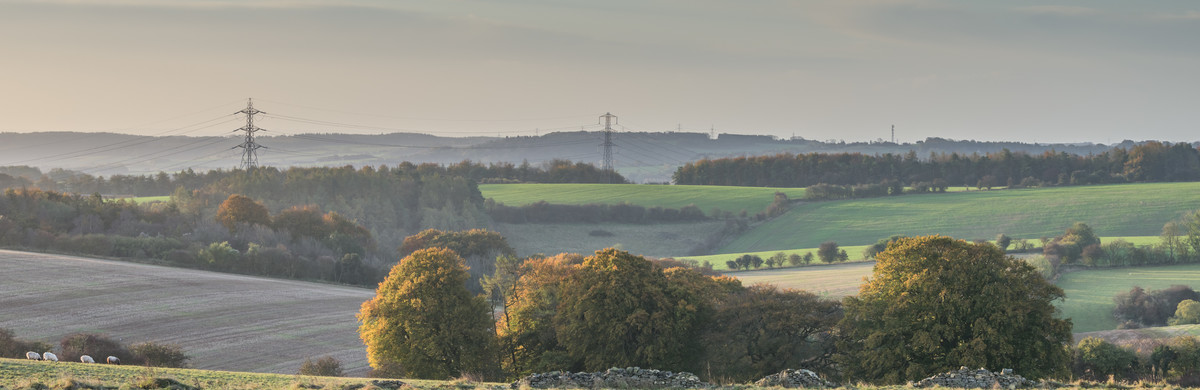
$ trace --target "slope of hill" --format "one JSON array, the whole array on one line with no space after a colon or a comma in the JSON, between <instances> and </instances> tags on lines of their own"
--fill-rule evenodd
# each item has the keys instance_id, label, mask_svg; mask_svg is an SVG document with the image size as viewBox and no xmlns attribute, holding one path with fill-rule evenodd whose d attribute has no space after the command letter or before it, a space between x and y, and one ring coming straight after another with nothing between
<instances>
[{"instance_id":1,"label":"slope of hill","mask_svg":"<svg viewBox=\"0 0 1200 390\"><path fill-rule=\"evenodd\" d=\"M66 256L0 250L0 328L12 329L18 338L56 343L64 336L76 332L101 333L127 344L149 341L179 344L192 359L189 364L194 368L294 374L305 359L331 355L342 362L347 374L363 376L368 370L365 347L358 337L356 315L362 302L373 297L374 291L364 289Z\"/></svg>"},{"instance_id":2,"label":"slope of hill","mask_svg":"<svg viewBox=\"0 0 1200 390\"><path fill-rule=\"evenodd\" d=\"M714 208L735 213L745 210L751 215L762 211L773 202L775 192L783 192L791 199L801 199L804 195L804 188L775 188L753 187L621 184L483 184L478 186L484 197L509 206L520 206L543 201L553 204L579 205L584 204L615 204L623 202L646 207L680 208L689 205L695 205L707 215Z\"/></svg>"},{"instance_id":3,"label":"slope of hill","mask_svg":"<svg viewBox=\"0 0 1200 390\"><path fill-rule=\"evenodd\" d=\"M1200 198L1193 195L1200 191L1200 182L1104 185L961 192L807 203L797 206L782 216L758 226L720 249L718 253L754 252L816 247L822 242L833 241L843 245L869 244L895 234L910 235L942 234L964 239L993 238L1001 232L1017 239L1059 235L1074 222L1081 221L1091 226L1098 236L1135 236L1158 235L1165 223L1200 207Z\"/></svg>"}]
</instances>

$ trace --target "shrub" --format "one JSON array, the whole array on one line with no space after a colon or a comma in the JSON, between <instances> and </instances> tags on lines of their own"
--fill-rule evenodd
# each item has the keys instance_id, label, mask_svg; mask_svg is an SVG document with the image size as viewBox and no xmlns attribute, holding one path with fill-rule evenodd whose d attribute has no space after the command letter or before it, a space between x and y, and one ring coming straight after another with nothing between
<instances>
[{"instance_id":1,"label":"shrub","mask_svg":"<svg viewBox=\"0 0 1200 390\"><path fill-rule=\"evenodd\" d=\"M1200 302L1190 299L1185 299L1179 303L1173 317L1168 320L1168 325L1200 324Z\"/></svg>"},{"instance_id":2,"label":"shrub","mask_svg":"<svg viewBox=\"0 0 1200 390\"><path fill-rule=\"evenodd\" d=\"M40 353L44 351L48 351L52 349L52 345L42 342L23 341L15 338L14 332L8 329L0 328L0 357L7 358L23 359L27 351L34 351Z\"/></svg>"},{"instance_id":3,"label":"shrub","mask_svg":"<svg viewBox=\"0 0 1200 390\"><path fill-rule=\"evenodd\" d=\"M158 367L183 368L187 366L186 361L191 359L183 351L179 345L171 344L163 344L152 342L137 343L129 348L135 357L135 361L149 366Z\"/></svg>"},{"instance_id":4,"label":"shrub","mask_svg":"<svg viewBox=\"0 0 1200 390\"><path fill-rule=\"evenodd\" d=\"M1114 317L1120 323L1131 322L1137 323L1143 326L1164 326L1171 315L1175 313L1180 303L1185 300L1200 301L1200 295L1189 287L1180 285L1174 285L1165 289L1147 292L1140 287L1136 286L1127 293L1121 293L1114 297L1115 306L1113 310Z\"/></svg>"},{"instance_id":5,"label":"shrub","mask_svg":"<svg viewBox=\"0 0 1200 390\"><path fill-rule=\"evenodd\" d=\"M314 361L307 357L298 370L299 375L320 376L328 376L339 377L344 375L340 361L331 356L325 356Z\"/></svg>"},{"instance_id":6,"label":"shrub","mask_svg":"<svg viewBox=\"0 0 1200 390\"><path fill-rule=\"evenodd\" d=\"M93 357L100 357L115 356L122 360L131 362L136 361L128 350L118 342L101 335L85 333L76 333L64 337L60 342L60 349L59 358L63 361L79 361L80 356L85 355L89 355Z\"/></svg>"},{"instance_id":7,"label":"shrub","mask_svg":"<svg viewBox=\"0 0 1200 390\"><path fill-rule=\"evenodd\" d=\"M1080 341L1074 352L1073 367L1074 374L1078 377L1091 380L1105 379L1111 376L1121 379L1132 379L1136 374L1135 370L1138 362L1137 356L1131 351L1123 349L1102 339L1094 337L1088 337Z\"/></svg>"}]
</instances>

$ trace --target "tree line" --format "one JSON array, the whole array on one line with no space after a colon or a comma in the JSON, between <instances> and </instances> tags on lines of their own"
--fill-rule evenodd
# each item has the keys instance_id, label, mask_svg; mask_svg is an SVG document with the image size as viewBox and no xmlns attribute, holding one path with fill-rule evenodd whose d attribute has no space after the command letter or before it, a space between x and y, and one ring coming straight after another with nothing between
<instances>
[{"instance_id":1,"label":"tree line","mask_svg":"<svg viewBox=\"0 0 1200 390\"><path fill-rule=\"evenodd\" d=\"M935 191L951 186L962 186L988 188L1000 186L1025 187L1135 182L1188 181L1200 180L1200 153L1191 144L1150 141L1127 148L1119 147L1097 154L1079 155L1050 151L1037 154L1005 150L985 154L933 153L921 159L914 150L905 154L817 153L706 159L684 164L673 175L673 181L678 184L782 187L807 187L822 184L844 188L857 185L879 185L883 182L883 194L900 193L892 186L920 188Z\"/></svg>"},{"instance_id":2,"label":"tree line","mask_svg":"<svg viewBox=\"0 0 1200 390\"><path fill-rule=\"evenodd\" d=\"M95 193L126 196L153 196L170 195L178 186L191 190L207 187L223 180L238 170L215 170L199 173L189 168L176 173L161 172L151 175L127 175L95 176L81 172L56 168L43 173L40 168L25 166L0 166L0 189L27 187L36 187L42 189L87 194ZM434 176L459 177L470 179L478 183L628 183L627 179L614 171L605 171L590 163L557 159L535 165L526 161L520 164L501 162L485 164L468 160L453 164L419 163L403 162L394 167L380 166L377 170L406 172L425 177Z\"/></svg>"},{"instance_id":3,"label":"tree line","mask_svg":"<svg viewBox=\"0 0 1200 390\"><path fill-rule=\"evenodd\" d=\"M990 241L970 242L939 236L890 238L877 254L874 273L857 295L837 301L796 290L782 290L766 285L745 286L730 277L705 275L693 270L608 248L586 257L576 254L524 258L498 256L493 273L482 278L483 294L471 294L466 287L469 276L465 262L455 251L428 242L396 265L358 316L374 375L443 379L466 375L497 380L550 371L600 371L610 367L634 366L699 373L706 380L724 383L743 382L788 368L805 368L842 383L902 384L963 366L1013 369L1024 377L1105 380L1110 375L1131 380L1152 379L1183 383L1200 373L1200 356L1195 337L1182 338L1160 347L1148 361L1099 339L1088 339L1072 345L1071 321L1059 318L1053 302L1064 297L1063 291L1046 280L1029 264L1011 257ZM1194 308L1200 319L1200 304L1179 305Z\"/></svg>"}]
</instances>

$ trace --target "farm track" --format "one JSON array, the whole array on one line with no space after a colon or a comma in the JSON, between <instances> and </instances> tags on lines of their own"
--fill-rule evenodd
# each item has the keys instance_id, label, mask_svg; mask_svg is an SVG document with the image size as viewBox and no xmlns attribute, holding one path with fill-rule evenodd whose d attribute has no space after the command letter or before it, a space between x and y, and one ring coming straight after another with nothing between
<instances>
[{"instance_id":1,"label":"farm track","mask_svg":"<svg viewBox=\"0 0 1200 390\"><path fill-rule=\"evenodd\" d=\"M348 375L363 376L368 372L365 348L358 336L356 315L362 303L374 296L374 291L366 289L68 256L0 250L0 328L12 329L18 338L56 343L63 336L78 332L101 333L128 344L149 341L179 344L191 358L190 367L202 369L294 374L305 358L330 355L340 360Z\"/></svg>"}]
</instances>

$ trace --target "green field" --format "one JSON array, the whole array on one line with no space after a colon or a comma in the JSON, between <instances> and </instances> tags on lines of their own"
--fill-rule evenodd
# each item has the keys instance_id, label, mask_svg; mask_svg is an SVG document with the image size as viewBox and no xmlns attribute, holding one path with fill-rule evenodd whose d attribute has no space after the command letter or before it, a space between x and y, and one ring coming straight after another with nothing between
<instances>
[{"instance_id":1,"label":"green field","mask_svg":"<svg viewBox=\"0 0 1200 390\"><path fill-rule=\"evenodd\" d=\"M86 364L70 362L47 362L0 358L0 388L7 386L15 388L39 388L32 385L40 383L54 389L84 388L80 385L131 388L141 388L141 384L157 378L172 379L185 385L207 389L285 389L289 388L330 389L344 388L354 384L370 385L371 379L361 378L339 378L257 373L187 369L154 368L134 366L114 366L102 364ZM443 388L453 383L444 381L402 379L405 384L418 388ZM77 386L68 386L73 381Z\"/></svg>"},{"instance_id":2,"label":"green field","mask_svg":"<svg viewBox=\"0 0 1200 390\"><path fill-rule=\"evenodd\" d=\"M735 213L745 210L751 215L762 211L773 201L775 192L780 191L786 193L790 199L802 199L804 194L804 188L774 188L750 187L674 185L603 184L483 184L478 186L485 197L510 206L519 206L544 201L554 204L615 204L623 202L648 207L679 208L693 204L707 215L714 207Z\"/></svg>"},{"instance_id":3,"label":"green field","mask_svg":"<svg viewBox=\"0 0 1200 390\"><path fill-rule=\"evenodd\" d=\"M123 198L129 200L137 203L167 202L170 200L170 196L169 195L165 196L149 196L141 197Z\"/></svg>"},{"instance_id":4,"label":"green field","mask_svg":"<svg viewBox=\"0 0 1200 390\"><path fill-rule=\"evenodd\" d=\"M1146 236L1160 234L1163 224L1191 210L1200 209L1200 183L1152 183L964 192L807 203L798 205L786 214L760 225L720 249L718 253L739 253L815 247L826 241L834 241L844 245L863 245L894 234L913 235L942 234L964 239L993 238L1002 232L1016 238L1034 238L1059 235L1074 222L1081 221L1090 225L1098 235L1117 236Z\"/></svg>"},{"instance_id":5,"label":"green field","mask_svg":"<svg viewBox=\"0 0 1200 390\"><path fill-rule=\"evenodd\" d=\"M555 224L495 224L494 229L506 238L511 246L522 256L537 254L552 255L565 252L590 255L597 250L613 247L628 251L634 254L657 257L667 257L675 254L686 253L701 244L703 239L721 230L725 222L715 221L662 224L571 223Z\"/></svg>"},{"instance_id":6,"label":"green field","mask_svg":"<svg viewBox=\"0 0 1200 390\"><path fill-rule=\"evenodd\" d=\"M1194 288L1200 288L1200 263L1188 265L1156 266L1092 270L1066 273L1060 277L1057 283L1066 293L1066 298L1060 305L1064 316L1073 319L1075 332L1085 332L1116 329L1117 324L1110 314L1114 306L1113 298L1116 294L1129 291L1135 285L1150 290L1166 288L1174 284L1188 285Z\"/></svg>"}]
</instances>

